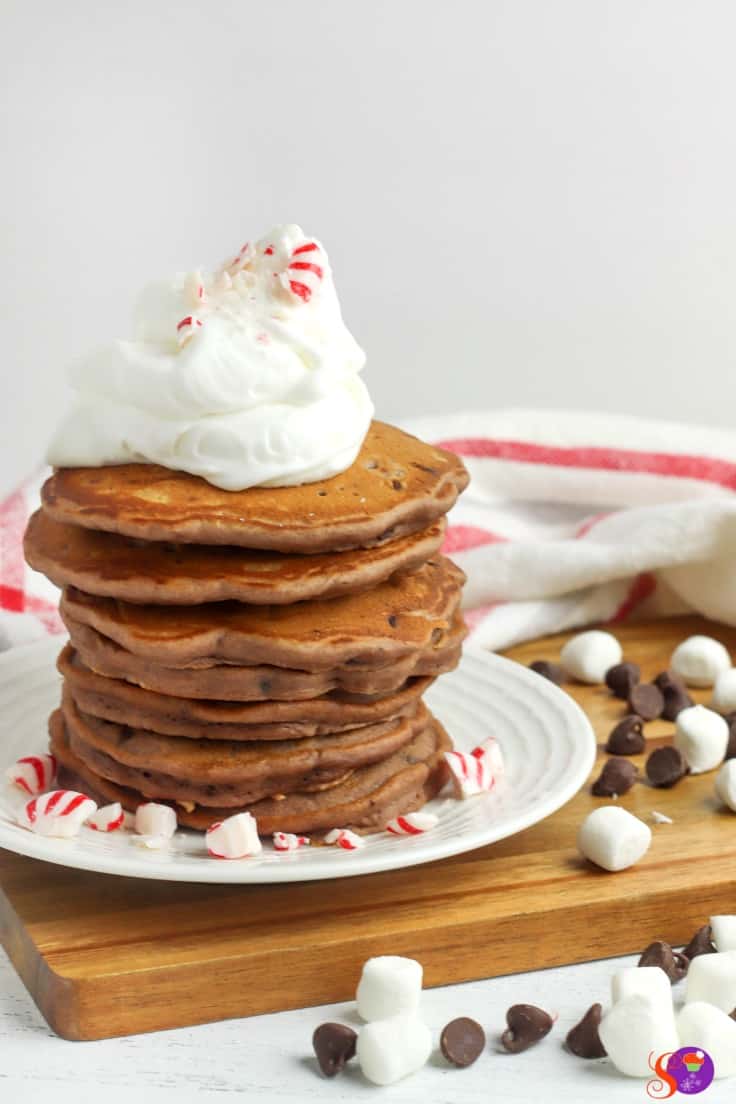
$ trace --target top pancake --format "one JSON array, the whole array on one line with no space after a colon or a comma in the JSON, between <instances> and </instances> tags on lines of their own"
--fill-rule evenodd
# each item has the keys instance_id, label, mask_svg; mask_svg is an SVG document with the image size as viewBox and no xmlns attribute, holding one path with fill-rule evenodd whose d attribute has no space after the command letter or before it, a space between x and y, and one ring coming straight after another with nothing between
<instances>
[{"instance_id":1,"label":"top pancake","mask_svg":"<svg viewBox=\"0 0 736 1104\"><path fill-rule=\"evenodd\" d=\"M148 464L58 469L45 484L41 495L46 510L56 520L151 541L231 545L248 548L307 553L369 547L426 528L447 512L468 482L467 472L458 456L426 444L396 428L373 421L356 461L348 470L328 480L289 487L248 489L239 493L218 489L199 477Z\"/></svg>"},{"instance_id":2,"label":"top pancake","mask_svg":"<svg viewBox=\"0 0 736 1104\"><path fill-rule=\"evenodd\" d=\"M377 585L399 571L416 569L439 550L445 527L444 518L425 529L372 548L308 555L288 554L226 546L210 546L144 541L58 522L41 509L31 516L23 543L27 562L61 588L69 584L89 594L140 603L188 605L233 600L251 604L281 605L313 598L326 598L359 591Z\"/></svg>"}]
</instances>

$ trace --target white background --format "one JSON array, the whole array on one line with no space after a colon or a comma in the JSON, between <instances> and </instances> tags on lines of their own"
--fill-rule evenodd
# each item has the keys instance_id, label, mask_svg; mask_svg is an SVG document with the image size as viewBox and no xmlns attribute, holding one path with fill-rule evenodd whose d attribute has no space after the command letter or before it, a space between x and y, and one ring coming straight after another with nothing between
<instances>
[{"instance_id":1,"label":"white background","mask_svg":"<svg viewBox=\"0 0 736 1104\"><path fill-rule=\"evenodd\" d=\"M293 220L323 239L331 254L347 321L369 354L367 379L382 417L492 405L552 405L607 409L730 424L733 419L736 167L734 140L736 7L727 0L460 0L432 3L421 0L310 0L128 1L108 6L96 0L0 0L0 78L4 84L0 209L2 348L1 491L35 463L65 400L64 368L74 355L111 336L126 336L131 300L145 279L197 264L214 264L275 222Z\"/></svg>"}]
</instances>

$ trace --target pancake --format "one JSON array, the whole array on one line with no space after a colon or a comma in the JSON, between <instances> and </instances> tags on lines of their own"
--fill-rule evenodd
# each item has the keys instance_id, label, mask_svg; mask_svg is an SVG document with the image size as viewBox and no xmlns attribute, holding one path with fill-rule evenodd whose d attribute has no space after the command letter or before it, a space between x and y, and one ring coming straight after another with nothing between
<instances>
[{"instance_id":1,"label":"pancake","mask_svg":"<svg viewBox=\"0 0 736 1104\"><path fill-rule=\"evenodd\" d=\"M368 696L362 698L337 692L309 700L295 702L275 701L245 703L178 698L152 692L120 679L101 676L86 668L70 644L66 645L58 659L57 667L67 683L80 710L93 716L137 728L144 728L160 734L198 739L257 740L297 739L334 733L405 716L415 710L419 698L433 682L429 677L411 679L395 692L378 697Z\"/></svg>"},{"instance_id":2,"label":"pancake","mask_svg":"<svg viewBox=\"0 0 736 1104\"><path fill-rule=\"evenodd\" d=\"M417 572L394 577L366 592L330 599L306 601L289 606L251 606L233 602L210 603L197 606L144 606L88 595L71 587L64 591L59 612L68 628L85 624L135 655L172 668L205 667L225 663L296 668L303 671L322 671L351 664L367 668L381 667L416 654L443 641L459 605L464 573L449 560L440 556L426 562Z\"/></svg>"},{"instance_id":3,"label":"pancake","mask_svg":"<svg viewBox=\"0 0 736 1104\"><path fill-rule=\"evenodd\" d=\"M73 644L87 668L110 678L124 679L148 690L175 697L244 702L291 701L316 698L336 690L351 694L372 695L394 693L410 679L419 676L436 676L454 668L459 661L466 629L460 614L456 614L443 640L380 668L364 668L349 665L331 670L314 672L265 665L253 666L219 665L195 668L169 668L133 654L89 626L68 620L67 624Z\"/></svg>"},{"instance_id":4,"label":"pancake","mask_svg":"<svg viewBox=\"0 0 736 1104\"><path fill-rule=\"evenodd\" d=\"M149 541L227 545L292 553L311 553L371 547L425 529L448 511L469 481L467 472L458 456L426 444L396 428L373 421L356 461L348 470L328 480L289 487L253 488L240 492L222 491L198 477L150 464L58 469L43 486L42 502L53 519Z\"/></svg>"},{"instance_id":5,"label":"pancake","mask_svg":"<svg viewBox=\"0 0 736 1104\"><path fill-rule=\"evenodd\" d=\"M443 754L453 746L442 726L433 717L427 728L397 752L378 763L357 769L343 782L321 792L280 795L253 803L246 808L257 818L259 833L268 835L276 831L297 832L327 831L335 827L348 827L363 831L381 830L392 817L418 809L440 791L449 776ZM83 791L102 804L118 801L129 811L134 811L145 798L134 790L102 778L87 766L71 749L61 711L57 709L50 718L51 749L60 764L59 785ZM173 802L180 825L205 830L215 821L233 814L234 808L183 808Z\"/></svg>"},{"instance_id":6,"label":"pancake","mask_svg":"<svg viewBox=\"0 0 736 1104\"><path fill-rule=\"evenodd\" d=\"M186 605L229 600L257 604L286 604L308 599L332 597L364 590L377 585L399 571L414 570L440 550L445 527L444 518L425 529L369 549L306 556L250 550L236 547L146 542L56 521L43 509L31 516L24 540L26 561L60 587L71 585L93 595L113 597L131 602Z\"/></svg>"},{"instance_id":7,"label":"pancake","mask_svg":"<svg viewBox=\"0 0 736 1104\"><path fill-rule=\"evenodd\" d=\"M212 807L242 806L270 795L298 791L315 792L342 781L355 769L385 759L406 744L427 727L432 717L422 704L411 717L357 729L342 734L267 744L254 744L225 741L197 741L163 736L106 722L80 713L67 689L63 697L62 710L71 749L96 774L157 800L161 798Z\"/></svg>"}]
</instances>

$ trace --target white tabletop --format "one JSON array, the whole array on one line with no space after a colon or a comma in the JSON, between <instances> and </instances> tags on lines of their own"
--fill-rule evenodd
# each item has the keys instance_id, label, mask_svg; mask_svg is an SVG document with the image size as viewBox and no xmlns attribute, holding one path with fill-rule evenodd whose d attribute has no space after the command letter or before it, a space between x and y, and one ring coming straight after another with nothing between
<instances>
[{"instance_id":1,"label":"white tabletop","mask_svg":"<svg viewBox=\"0 0 736 1104\"><path fill-rule=\"evenodd\" d=\"M366 1083L353 1062L343 1075L329 1081L320 1076L310 1045L313 1028L328 1019L358 1026L353 1004L347 1003L100 1042L69 1043L52 1035L6 958L0 951L0 1100L5 1104L34 1104L43 1097L57 1104L225 1104L229 1100L302 1104L388 1099L393 1104L526 1104L537 1099L541 1104L646 1103L646 1083L619 1076L606 1059L587 1061L572 1056L563 1049L565 1034L595 1000L607 1003L611 973L621 965L635 964L636 959L609 960L429 990L423 996L423 1014L437 1041L445 1022L465 1014L481 1022L490 1040L486 1053L467 1071L450 1068L436 1050L426 1067L413 1077L382 1091ZM517 1056L499 1050L498 1039L509 1004L531 1002L560 1015L552 1033L538 1045ZM702 1098L705 1104L723 1104L734 1099L734 1081L716 1081Z\"/></svg>"}]
</instances>

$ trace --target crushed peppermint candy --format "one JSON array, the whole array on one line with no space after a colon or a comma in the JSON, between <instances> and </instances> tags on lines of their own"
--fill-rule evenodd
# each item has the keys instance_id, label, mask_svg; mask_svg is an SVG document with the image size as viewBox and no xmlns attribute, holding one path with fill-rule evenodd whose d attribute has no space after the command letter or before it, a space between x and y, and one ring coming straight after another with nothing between
<instances>
[{"instance_id":1,"label":"crushed peppermint candy","mask_svg":"<svg viewBox=\"0 0 736 1104\"><path fill-rule=\"evenodd\" d=\"M427 812L413 812L395 818L388 823L385 830L391 834L400 836L411 835L420 835L435 827L440 819L435 814Z\"/></svg>"},{"instance_id":2,"label":"crushed peppermint candy","mask_svg":"<svg viewBox=\"0 0 736 1104\"><path fill-rule=\"evenodd\" d=\"M306 837L284 832L273 832L273 846L275 850L281 852L294 851L310 844L310 839Z\"/></svg>"},{"instance_id":3,"label":"crushed peppermint candy","mask_svg":"<svg viewBox=\"0 0 736 1104\"><path fill-rule=\"evenodd\" d=\"M23 757L5 771L7 781L21 789L31 797L47 791L53 786L57 772L57 762L54 756L50 754L42 754Z\"/></svg>"},{"instance_id":4,"label":"crushed peppermint candy","mask_svg":"<svg viewBox=\"0 0 736 1104\"><path fill-rule=\"evenodd\" d=\"M336 828L327 833L324 838L325 844L337 846L348 851L352 851L361 848L365 846L365 840L349 829L342 829Z\"/></svg>"}]
</instances>

